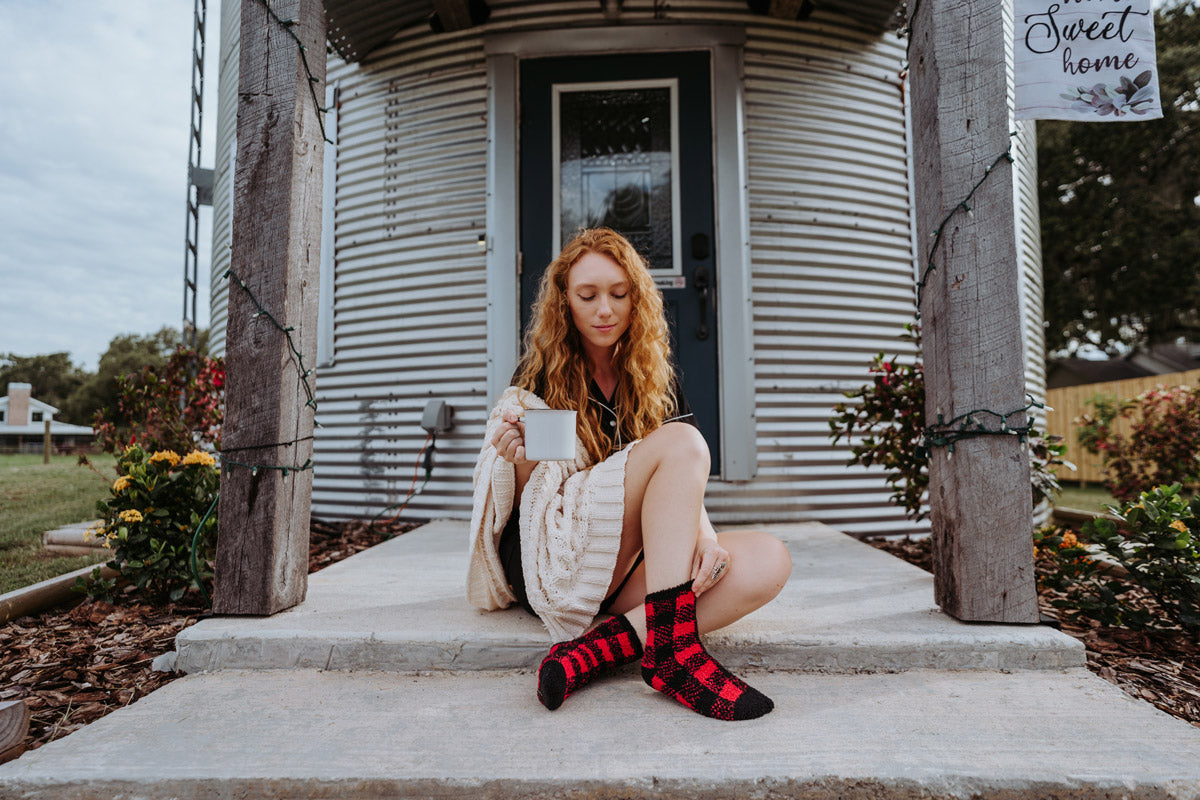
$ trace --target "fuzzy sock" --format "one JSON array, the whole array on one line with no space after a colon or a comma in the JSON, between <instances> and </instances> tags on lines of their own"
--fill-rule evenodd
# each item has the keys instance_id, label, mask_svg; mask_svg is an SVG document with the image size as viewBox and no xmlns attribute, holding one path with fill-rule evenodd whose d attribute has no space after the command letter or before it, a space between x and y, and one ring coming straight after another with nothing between
<instances>
[{"instance_id":1,"label":"fuzzy sock","mask_svg":"<svg viewBox=\"0 0 1200 800\"><path fill-rule=\"evenodd\" d=\"M549 710L557 709L567 696L584 686L596 677L611 668L632 662L642 656L642 645L634 629L623 615L616 615L576 639L555 644L539 668L537 696L540 702Z\"/></svg>"},{"instance_id":2,"label":"fuzzy sock","mask_svg":"<svg viewBox=\"0 0 1200 800\"><path fill-rule=\"evenodd\" d=\"M730 673L708 654L699 639L695 613L695 599L690 580L678 586L650 593L646 597L647 632L642 663L643 680L651 687L671 697L700 714L721 720L743 720L757 718L771 711L775 705L771 700Z\"/></svg>"}]
</instances>

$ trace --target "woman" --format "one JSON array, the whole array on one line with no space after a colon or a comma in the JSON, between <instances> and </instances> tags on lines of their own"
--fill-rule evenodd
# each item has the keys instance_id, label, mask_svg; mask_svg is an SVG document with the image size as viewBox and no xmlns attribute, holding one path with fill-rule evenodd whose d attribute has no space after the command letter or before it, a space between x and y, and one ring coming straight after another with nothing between
<instances>
[{"instance_id":1,"label":"woman","mask_svg":"<svg viewBox=\"0 0 1200 800\"><path fill-rule=\"evenodd\" d=\"M778 593L790 575L791 559L783 543L759 531L715 532L702 503L711 465L708 448L692 419L672 368L661 296L642 259L628 241L610 229L584 230L566 246L544 274L517 374L491 414L476 472L468 598L481 609L501 608L516 602L541 618L556 642L539 668L538 699L551 711L604 670L640 659L645 683L703 715L721 719L752 719L771 711L772 701L725 670L705 651L697 635L726 626L766 603ZM532 462L525 458L522 409L544 407L577 410L577 454L575 462ZM613 615L589 629L598 612Z\"/></svg>"}]
</instances>

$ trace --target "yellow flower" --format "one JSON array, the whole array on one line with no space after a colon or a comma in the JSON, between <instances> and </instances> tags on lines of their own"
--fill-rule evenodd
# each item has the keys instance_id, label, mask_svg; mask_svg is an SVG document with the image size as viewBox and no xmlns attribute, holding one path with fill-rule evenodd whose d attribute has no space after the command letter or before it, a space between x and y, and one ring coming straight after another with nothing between
<instances>
[{"instance_id":1,"label":"yellow flower","mask_svg":"<svg viewBox=\"0 0 1200 800\"><path fill-rule=\"evenodd\" d=\"M143 515L137 510L128 509L120 512L118 516L123 522L130 523L134 523L143 521Z\"/></svg>"},{"instance_id":2,"label":"yellow flower","mask_svg":"<svg viewBox=\"0 0 1200 800\"><path fill-rule=\"evenodd\" d=\"M193 450L183 457L182 462L183 465L199 464L206 466L214 466L216 462L215 458L211 454L197 450Z\"/></svg>"},{"instance_id":3,"label":"yellow flower","mask_svg":"<svg viewBox=\"0 0 1200 800\"><path fill-rule=\"evenodd\" d=\"M1078 540L1075 534L1071 530L1064 533L1060 548L1070 548L1078 546Z\"/></svg>"},{"instance_id":4,"label":"yellow flower","mask_svg":"<svg viewBox=\"0 0 1200 800\"><path fill-rule=\"evenodd\" d=\"M156 451L149 459L150 464L159 461L168 461L171 467L173 467L180 462L180 456L172 450Z\"/></svg>"},{"instance_id":5,"label":"yellow flower","mask_svg":"<svg viewBox=\"0 0 1200 800\"><path fill-rule=\"evenodd\" d=\"M119 493L127 487L131 481L130 477L126 475L121 475L113 484L112 489L115 493Z\"/></svg>"},{"instance_id":6,"label":"yellow flower","mask_svg":"<svg viewBox=\"0 0 1200 800\"><path fill-rule=\"evenodd\" d=\"M1169 527L1178 531L1182 533L1187 533L1188 529L1186 525L1182 520L1177 519L1170 523Z\"/></svg>"},{"instance_id":7,"label":"yellow flower","mask_svg":"<svg viewBox=\"0 0 1200 800\"><path fill-rule=\"evenodd\" d=\"M105 526L103 522L97 522L97 523L86 528L83 533L83 541L89 541L93 538L99 538L105 531Z\"/></svg>"}]
</instances>

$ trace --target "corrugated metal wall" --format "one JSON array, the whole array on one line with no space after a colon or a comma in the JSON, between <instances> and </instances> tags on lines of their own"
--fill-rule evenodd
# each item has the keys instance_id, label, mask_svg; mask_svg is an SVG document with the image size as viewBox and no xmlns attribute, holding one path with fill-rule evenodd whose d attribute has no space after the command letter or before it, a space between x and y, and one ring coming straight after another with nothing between
<instances>
[{"instance_id":1,"label":"corrugated metal wall","mask_svg":"<svg viewBox=\"0 0 1200 800\"><path fill-rule=\"evenodd\" d=\"M488 404L484 394L486 355L484 254L477 243L486 218L486 69L480 37L434 37L425 30L395 40L365 68L330 65L341 92L337 188L334 364L318 372L320 430L315 453L314 515L323 516L373 514L403 499L412 483L416 456L426 438L418 423L427 400L440 397L454 405L457 430L437 443L432 481L410 504L405 513L424 518L469 513L472 469Z\"/></svg>"},{"instance_id":2,"label":"corrugated metal wall","mask_svg":"<svg viewBox=\"0 0 1200 800\"><path fill-rule=\"evenodd\" d=\"M229 269L232 237L233 171L236 150L237 88L239 77L239 43L241 2L237 0L222 0L220 10L220 27L218 83L217 134L214 175L210 304L210 347L213 353L224 354L228 304L228 288L221 276Z\"/></svg>"},{"instance_id":3,"label":"corrugated metal wall","mask_svg":"<svg viewBox=\"0 0 1200 800\"><path fill-rule=\"evenodd\" d=\"M847 451L829 445L828 420L843 391L865 383L867 364L876 352L912 352L897 337L913 312L913 270L907 152L899 69L904 44L892 34L874 35L847 19L819 11L805 23L780 23L746 13L744 2L672 2L667 19L690 24L746 24L745 64L759 461L758 479L745 485L713 484L710 507L719 522L819 519L856 534L920 531L890 504L879 472L846 468ZM487 410L484 254L476 243L485 223L486 76L480 32L433 36L424 28L407 30L360 65L330 64L330 76L341 88L336 204L335 363L319 371L314 515L330 517L371 515L405 496L424 435L417 423L426 400L443 397L455 407L456 431L438 443L433 480L405 511L412 518L469 515L472 471ZM488 31L551 27L600 18L593 2L494 3ZM624 22L649 22L656 12L651 2L626 2ZM219 280L214 287L214 323L225 299ZM228 223L218 231L228 252Z\"/></svg>"},{"instance_id":4,"label":"corrugated metal wall","mask_svg":"<svg viewBox=\"0 0 1200 800\"><path fill-rule=\"evenodd\" d=\"M889 502L879 471L846 467L847 450L830 442L828 421L843 392L866 383L868 363L876 352L913 352L897 337L915 312L905 125L899 74L904 49L894 36L865 36L814 15L813 25L749 25L745 53L745 82L756 369L758 477L751 485L712 487L713 506L719 518L772 520L815 518L854 533L917 530Z\"/></svg>"}]
</instances>

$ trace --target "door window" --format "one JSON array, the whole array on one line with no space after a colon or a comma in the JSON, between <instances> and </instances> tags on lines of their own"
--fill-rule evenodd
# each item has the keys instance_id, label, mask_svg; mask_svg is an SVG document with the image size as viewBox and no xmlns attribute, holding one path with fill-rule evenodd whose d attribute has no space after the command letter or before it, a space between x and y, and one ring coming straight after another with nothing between
<instances>
[{"instance_id":1,"label":"door window","mask_svg":"<svg viewBox=\"0 0 1200 800\"><path fill-rule=\"evenodd\" d=\"M678 139L678 83L677 79L557 84L552 85L553 183L560 190L554 194L554 253L581 228L607 226L623 234L647 260L656 279L670 279L683 273L680 245Z\"/></svg>"}]
</instances>

